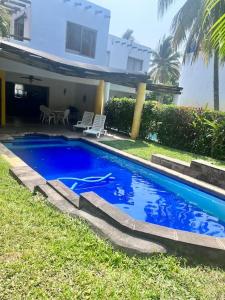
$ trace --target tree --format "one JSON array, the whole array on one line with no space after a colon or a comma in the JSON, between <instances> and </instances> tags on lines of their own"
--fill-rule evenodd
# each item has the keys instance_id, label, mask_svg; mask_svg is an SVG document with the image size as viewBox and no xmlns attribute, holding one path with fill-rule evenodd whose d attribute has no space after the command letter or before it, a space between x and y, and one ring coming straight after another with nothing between
<instances>
[{"instance_id":1,"label":"tree","mask_svg":"<svg viewBox=\"0 0 225 300\"><path fill-rule=\"evenodd\" d=\"M1 37L5 37L8 36L9 32L10 22L10 18L7 10L2 7L0 7L0 35Z\"/></svg>"},{"instance_id":2,"label":"tree","mask_svg":"<svg viewBox=\"0 0 225 300\"><path fill-rule=\"evenodd\" d=\"M122 36L122 38L130 41L134 41L134 36L133 35L134 31L131 29L127 29Z\"/></svg>"},{"instance_id":3,"label":"tree","mask_svg":"<svg viewBox=\"0 0 225 300\"><path fill-rule=\"evenodd\" d=\"M214 78L213 82L214 96L214 109L219 111L219 59L218 50L214 48L209 41L208 34L209 30L214 22L222 12L225 8L225 4L221 7L213 10L213 11L208 18L204 18L205 9L205 5L208 0L187 0L184 4L180 9L173 19L171 28L174 38L173 43L175 47L179 47L183 43L185 44L184 59L183 58L184 63L188 58L193 63L201 52L207 63L212 56L214 60ZM158 0L158 5L159 15L162 17L170 5L177 0Z\"/></svg>"},{"instance_id":4,"label":"tree","mask_svg":"<svg viewBox=\"0 0 225 300\"><path fill-rule=\"evenodd\" d=\"M159 42L158 49L155 51L152 50L152 57L150 61L150 73L149 71L150 78L154 83L171 84L176 84L179 78L180 74L179 67L180 69L180 59L179 61L180 56L178 52L174 49L172 45L173 37L169 36L170 37L165 37L160 41Z\"/></svg>"},{"instance_id":5,"label":"tree","mask_svg":"<svg viewBox=\"0 0 225 300\"><path fill-rule=\"evenodd\" d=\"M223 61L225 57L225 13L223 10L223 14L222 14L218 16L214 20L214 22L209 30L210 40L211 46L216 49L218 50L218 54ZM224 5L224 0L206 0L204 10L204 22L209 18L211 18L211 15L214 14L213 11L217 11L223 7Z\"/></svg>"}]
</instances>

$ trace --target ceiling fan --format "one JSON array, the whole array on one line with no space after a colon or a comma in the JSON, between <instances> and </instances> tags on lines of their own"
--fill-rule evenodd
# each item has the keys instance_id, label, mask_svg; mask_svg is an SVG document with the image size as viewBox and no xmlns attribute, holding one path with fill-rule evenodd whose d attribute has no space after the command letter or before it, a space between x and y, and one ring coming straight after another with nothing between
<instances>
[{"instance_id":1,"label":"ceiling fan","mask_svg":"<svg viewBox=\"0 0 225 300\"><path fill-rule=\"evenodd\" d=\"M34 77L36 76L29 75L31 76L22 76L21 78L28 80L29 80L30 84L32 84L34 80L35 81L43 81L41 79Z\"/></svg>"}]
</instances>

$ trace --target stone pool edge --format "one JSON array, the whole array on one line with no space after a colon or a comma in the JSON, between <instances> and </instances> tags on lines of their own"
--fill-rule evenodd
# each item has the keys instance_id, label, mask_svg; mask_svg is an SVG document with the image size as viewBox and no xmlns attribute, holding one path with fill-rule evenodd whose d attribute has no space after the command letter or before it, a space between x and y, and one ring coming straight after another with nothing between
<instances>
[{"instance_id":1,"label":"stone pool edge","mask_svg":"<svg viewBox=\"0 0 225 300\"><path fill-rule=\"evenodd\" d=\"M225 239L207 236L179 230L172 229L165 227L135 220L92 192L82 194L75 202L70 191L65 185L64 192L68 194L62 197L79 210L83 210L94 215L99 216L122 231L139 238L159 243L167 248L167 252L192 257L199 257L207 262L209 261L220 265L225 266ZM50 185L51 187L51 182L47 182L44 178L30 167L22 160L18 157L0 142L0 154L11 166L10 173L17 181L25 186L33 192L37 186ZM200 182L200 188L211 193L214 189L214 194L225 199L225 190L212 186L211 185L178 173L170 170L121 151L95 141L90 140L86 138L79 138L79 139L101 148L138 163L169 176L199 188ZM48 136L60 136L70 140L77 139L67 135L57 134L45 134ZM14 135L4 139L4 141L11 140L18 135ZM62 196L62 190L55 188L58 193ZM25 133L18 136L23 136L27 133Z\"/></svg>"}]
</instances>

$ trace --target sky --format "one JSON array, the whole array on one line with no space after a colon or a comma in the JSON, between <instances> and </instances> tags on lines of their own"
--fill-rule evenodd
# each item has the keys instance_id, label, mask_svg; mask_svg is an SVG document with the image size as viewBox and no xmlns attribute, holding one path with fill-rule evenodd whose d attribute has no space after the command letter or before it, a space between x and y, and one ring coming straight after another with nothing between
<instances>
[{"instance_id":1,"label":"sky","mask_svg":"<svg viewBox=\"0 0 225 300\"><path fill-rule=\"evenodd\" d=\"M104 7L111 10L111 16L110 33L115 35L120 36L129 28L134 30L134 35L137 42L150 47L154 49L157 47L159 41L165 33L167 36L170 32L170 27L172 19L175 14L185 1L186 0L177 0L173 6L169 9L165 16L161 19L158 18L157 9L158 0L89 0L96 4Z\"/></svg>"}]
</instances>

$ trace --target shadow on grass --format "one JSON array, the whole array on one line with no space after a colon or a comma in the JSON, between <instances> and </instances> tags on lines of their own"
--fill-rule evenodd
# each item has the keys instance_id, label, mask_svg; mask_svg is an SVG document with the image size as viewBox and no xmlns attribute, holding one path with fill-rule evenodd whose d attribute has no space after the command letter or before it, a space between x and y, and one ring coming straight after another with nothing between
<instances>
[{"instance_id":1,"label":"shadow on grass","mask_svg":"<svg viewBox=\"0 0 225 300\"><path fill-rule=\"evenodd\" d=\"M107 141L101 142L103 143L116 148L122 150L128 150L140 148L148 148L148 143L141 140L134 141L132 140L126 139L124 140Z\"/></svg>"},{"instance_id":2,"label":"shadow on grass","mask_svg":"<svg viewBox=\"0 0 225 300\"><path fill-rule=\"evenodd\" d=\"M194 153L188 152L173 148L168 147L154 142L139 140L133 141L129 139L128 139L123 140L105 141L103 143L110 146L126 152L128 152L132 154L148 160L151 158L152 154L160 154L174 158L189 162L196 159L201 159L212 163L221 166L225 167L225 161L216 160L212 158L200 155Z\"/></svg>"}]
</instances>

